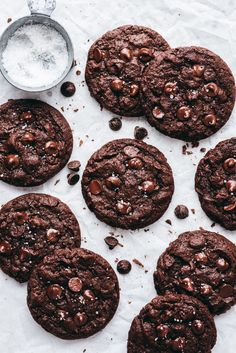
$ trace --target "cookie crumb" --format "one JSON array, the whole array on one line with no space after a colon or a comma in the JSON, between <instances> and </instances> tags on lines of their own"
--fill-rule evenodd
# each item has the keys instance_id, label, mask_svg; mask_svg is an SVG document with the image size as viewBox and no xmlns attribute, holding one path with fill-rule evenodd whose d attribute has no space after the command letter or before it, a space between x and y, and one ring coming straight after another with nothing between
<instances>
[{"instance_id":1,"label":"cookie crumb","mask_svg":"<svg viewBox=\"0 0 236 353\"><path fill-rule=\"evenodd\" d=\"M131 260L134 261L132 262L139 266L143 268L144 266L139 260L135 258L136 259Z\"/></svg>"}]
</instances>

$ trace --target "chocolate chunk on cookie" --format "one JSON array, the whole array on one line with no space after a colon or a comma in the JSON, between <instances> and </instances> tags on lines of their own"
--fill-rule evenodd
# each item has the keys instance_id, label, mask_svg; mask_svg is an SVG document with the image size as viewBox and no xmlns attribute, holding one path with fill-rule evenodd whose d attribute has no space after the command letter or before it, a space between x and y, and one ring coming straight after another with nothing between
<instances>
[{"instance_id":1,"label":"chocolate chunk on cookie","mask_svg":"<svg viewBox=\"0 0 236 353\"><path fill-rule=\"evenodd\" d=\"M221 314L227 310L236 303L236 246L226 238L216 233L201 230L199 231L185 232L178 237L178 239L171 243L164 253L160 257L157 263L157 268L154 277L155 286L158 294L170 293L168 292L187 294L195 297L202 301L209 309L214 314Z\"/></svg>"},{"instance_id":2,"label":"chocolate chunk on cookie","mask_svg":"<svg viewBox=\"0 0 236 353\"><path fill-rule=\"evenodd\" d=\"M99 255L88 250L75 248L71 250L67 249L57 250L49 256L44 257L43 261L35 267L28 283L28 295L27 300L29 309L35 321L43 327L48 332L63 339L72 339L89 337L105 327L115 314L119 301L119 287L118 280L115 273L107 261Z\"/></svg>"},{"instance_id":3,"label":"chocolate chunk on cookie","mask_svg":"<svg viewBox=\"0 0 236 353\"><path fill-rule=\"evenodd\" d=\"M236 138L231 138L217 144L215 148L210 150L201 160L198 166L195 178L195 188L198 194L201 205L203 209L209 217L220 224L227 229L234 230L236 229Z\"/></svg>"},{"instance_id":4,"label":"chocolate chunk on cookie","mask_svg":"<svg viewBox=\"0 0 236 353\"><path fill-rule=\"evenodd\" d=\"M140 83L142 74L144 69L154 58L158 53L168 49L169 45L157 32L145 27L134 25L126 25L108 32L95 42L89 50L85 76L91 95L104 107L116 114L127 116L139 116L144 114L140 100Z\"/></svg>"},{"instance_id":5,"label":"chocolate chunk on cookie","mask_svg":"<svg viewBox=\"0 0 236 353\"><path fill-rule=\"evenodd\" d=\"M74 215L68 206L55 197L44 194L32 194L23 195L12 200L5 204L0 211L0 267L4 272L18 281L23 282L27 281L34 266L41 261L43 257L51 252L55 249L61 248L80 247L80 230L79 225Z\"/></svg>"},{"instance_id":6,"label":"chocolate chunk on cookie","mask_svg":"<svg viewBox=\"0 0 236 353\"><path fill-rule=\"evenodd\" d=\"M213 319L206 306L195 298L186 295L170 294L169 295L156 297L141 310L138 316L135 317L130 328L128 340L128 353L154 353L159 352L172 353L176 352L185 353L210 353L216 342L216 328Z\"/></svg>"},{"instance_id":7,"label":"chocolate chunk on cookie","mask_svg":"<svg viewBox=\"0 0 236 353\"><path fill-rule=\"evenodd\" d=\"M212 52L206 49L198 47L186 47L182 48L171 49L160 54L156 60L151 63L144 73L141 84L142 98L144 107L149 123L161 132L171 137L189 141L196 141L210 136L216 132L226 123L230 116L234 106L235 100L235 82L231 71L225 62L218 56Z\"/></svg>"},{"instance_id":8,"label":"chocolate chunk on cookie","mask_svg":"<svg viewBox=\"0 0 236 353\"><path fill-rule=\"evenodd\" d=\"M33 186L41 184L45 182L60 171L66 164L72 152L73 143L72 132L67 122L60 112L54 108L43 102L34 100L11 100L0 106L0 115L1 119L0 134L0 180L18 186Z\"/></svg>"},{"instance_id":9,"label":"chocolate chunk on cookie","mask_svg":"<svg viewBox=\"0 0 236 353\"><path fill-rule=\"evenodd\" d=\"M174 182L171 169L166 160L165 156L156 148L141 141L130 139L122 139L118 140L114 140L106 144L91 156L85 169L82 180L82 192L89 209L94 212L98 219L112 226L128 229L135 229L144 227L158 220L164 213L168 207L171 200L174 189Z\"/></svg>"}]
</instances>

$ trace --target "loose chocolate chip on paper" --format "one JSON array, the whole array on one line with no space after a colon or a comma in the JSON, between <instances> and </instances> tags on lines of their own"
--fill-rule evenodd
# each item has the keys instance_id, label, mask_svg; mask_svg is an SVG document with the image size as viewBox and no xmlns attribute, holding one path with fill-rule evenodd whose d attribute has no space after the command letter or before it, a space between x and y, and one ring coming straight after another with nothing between
<instances>
[{"instance_id":1,"label":"loose chocolate chip on paper","mask_svg":"<svg viewBox=\"0 0 236 353\"><path fill-rule=\"evenodd\" d=\"M70 161L67 165L68 169L73 170L71 171L78 172L79 170L81 165L80 161L74 160L75 161Z\"/></svg>"},{"instance_id":2,"label":"loose chocolate chip on paper","mask_svg":"<svg viewBox=\"0 0 236 353\"><path fill-rule=\"evenodd\" d=\"M147 129L143 127L136 126L134 130L134 135L135 139L142 140L146 137L147 137L148 133Z\"/></svg>"},{"instance_id":3,"label":"loose chocolate chip on paper","mask_svg":"<svg viewBox=\"0 0 236 353\"><path fill-rule=\"evenodd\" d=\"M122 126L122 122L120 118L114 117L116 118L112 118L109 122L109 126L111 130L116 131L120 130Z\"/></svg>"},{"instance_id":4,"label":"loose chocolate chip on paper","mask_svg":"<svg viewBox=\"0 0 236 353\"><path fill-rule=\"evenodd\" d=\"M189 216L189 212L188 208L184 205L179 205L175 208L174 212L177 218L182 219L184 219Z\"/></svg>"},{"instance_id":5,"label":"loose chocolate chip on paper","mask_svg":"<svg viewBox=\"0 0 236 353\"><path fill-rule=\"evenodd\" d=\"M126 274L130 272L132 267L131 263L127 260L120 260L117 264L117 271L122 274Z\"/></svg>"},{"instance_id":6,"label":"loose chocolate chip on paper","mask_svg":"<svg viewBox=\"0 0 236 353\"><path fill-rule=\"evenodd\" d=\"M67 178L69 186L70 184L71 186L76 184L76 182L77 184L80 178L79 174L78 174L75 172L68 174Z\"/></svg>"},{"instance_id":7,"label":"loose chocolate chip on paper","mask_svg":"<svg viewBox=\"0 0 236 353\"><path fill-rule=\"evenodd\" d=\"M69 82L64 82L61 87L61 91L62 95L64 95L66 97L71 97L75 94L76 90L76 88L74 84L74 83L67 81Z\"/></svg>"}]
</instances>

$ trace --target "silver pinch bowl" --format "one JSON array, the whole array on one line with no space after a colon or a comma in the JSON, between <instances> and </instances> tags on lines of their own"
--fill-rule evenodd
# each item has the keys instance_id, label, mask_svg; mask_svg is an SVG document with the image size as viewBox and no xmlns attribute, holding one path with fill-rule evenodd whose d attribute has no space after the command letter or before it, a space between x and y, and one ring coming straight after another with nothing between
<instances>
[{"instance_id":1,"label":"silver pinch bowl","mask_svg":"<svg viewBox=\"0 0 236 353\"><path fill-rule=\"evenodd\" d=\"M66 30L57 22L50 17L52 13L56 7L56 0L27 0L28 6L31 14L27 16L21 18L12 23L3 33L0 39L0 71L7 81L15 87L28 92L40 92L45 91L52 88L64 80L64 79L70 71L73 64L74 56L74 51L72 42ZM51 27L61 34L65 41L67 46L68 56L68 62L66 67L62 75L50 84L39 87L30 87L22 85L12 79L8 74L3 64L2 57L4 51L7 45L9 38L14 34L16 30L23 26L28 24L43 24Z\"/></svg>"}]
</instances>

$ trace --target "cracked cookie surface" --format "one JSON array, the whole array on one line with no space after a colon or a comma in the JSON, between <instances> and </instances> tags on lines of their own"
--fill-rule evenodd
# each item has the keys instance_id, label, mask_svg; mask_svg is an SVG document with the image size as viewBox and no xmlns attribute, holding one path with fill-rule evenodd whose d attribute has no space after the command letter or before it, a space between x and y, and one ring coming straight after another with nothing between
<instances>
[{"instance_id":1,"label":"cracked cookie surface","mask_svg":"<svg viewBox=\"0 0 236 353\"><path fill-rule=\"evenodd\" d=\"M83 195L88 206L100 220L112 226L128 229L135 229L144 227L158 220L164 213L168 207L171 200L174 189L174 182L172 172L164 155L155 147L147 144L141 141L130 139L122 139L118 140L114 140L106 144L91 156L83 174L82 183L82 187Z\"/></svg>"},{"instance_id":2,"label":"cracked cookie surface","mask_svg":"<svg viewBox=\"0 0 236 353\"><path fill-rule=\"evenodd\" d=\"M195 297L202 301L209 309L214 314L221 314L227 310L236 303L236 245L221 235L211 232L203 230L187 232L180 235L177 240L171 243L164 253L158 258L157 267L154 276L154 282L158 294L170 293L168 292L187 294Z\"/></svg>"},{"instance_id":3,"label":"cracked cookie surface","mask_svg":"<svg viewBox=\"0 0 236 353\"><path fill-rule=\"evenodd\" d=\"M67 122L63 116L59 111L45 103L37 100L23 99L25 100L10 100L6 103L0 106L0 115L1 119L0 134L0 180L16 186L34 186L42 184L59 172L66 164L72 152L73 143L72 132Z\"/></svg>"},{"instance_id":4,"label":"cracked cookie surface","mask_svg":"<svg viewBox=\"0 0 236 353\"><path fill-rule=\"evenodd\" d=\"M105 327L115 314L119 301L119 284L115 273L107 261L99 255L91 251L82 248L69 250L70 249L57 250L48 256L44 257L43 261L35 267L28 283L28 295L27 300L29 309L35 321L39 324L47 331L63 339L72 339L89 337Z\"/></svg>"},{"instance_id":5,"label":"cracked cookie surface","mask_svg":"<svg viewBox=\"0 0 236 353\"><path fill-rule=\"evenodd\" d=\"M149 123L161 132L171 137L189 141L196 141L210 136L215 133L226 123L230 116L234 106L235 100L235 82L231 71L227 65L219 56L204 48L198 47L173 48L162 53L151 63L144 73L141 84L142 100L145 112Z\"/></svg>"},{"instance_id":6,"label":"cracked cookie surface","mask_svg":"<svg viewBox=\"0 0 236 353\"><path fill-rule=\"evenodd\" d=\"M92 45L89 51L86 69L86 81L92 96L104 107L116 114L127 116L138 116L143 115L142 105L140 101L140 82L143 71L158 53L169 48L168 43L155 31L145 27L134 25L127 25L115 29L106 33Z\"/></svg>"},{"instance_id":7,"label":"cracked cookie surface","mask_svg":"<svg viewBox=\"0 0 236 353\"><path fill-rule=\"evenodd\" d=\"M209 150L199 163L195 177L195 190L197 191L202 208L210 218L219 223L228 230L236 230L236 138L231 138L217 144L215 148Z\"/></svg>"},{"instance_id":8,"label":"cracked cookie surface","mask_svg":"<svg viewBox=\"0 0 236 353\"><path fill-rule=\"evenodd\" d=\"M67 247L79 247L81 241L79 224L69 207L58 199L52 196L44 194L35 194L31 193L18 197L10 201L1 208L0 213L0 267L4 272L18 281L23 282L27 281L34 266L41 261L43 257L51 252L55 249Z\"/></svg>"},{"instance_id":9,"label":"cracked cookie surface","mask_svg":"<svg viewBox=\"0 0 236 353\"><path fill-rule=\"evenodd\" d=\"M135 317L130 328L128 340L128 353L154 353L158 352L165 353L172 353L176 352L187 353L210 353L216 341L216 330L214 321L206 306L196 299L186 295L170 294L169 295L156 297L141 310L138 316Z\"/></svg>"}]
</instances>

